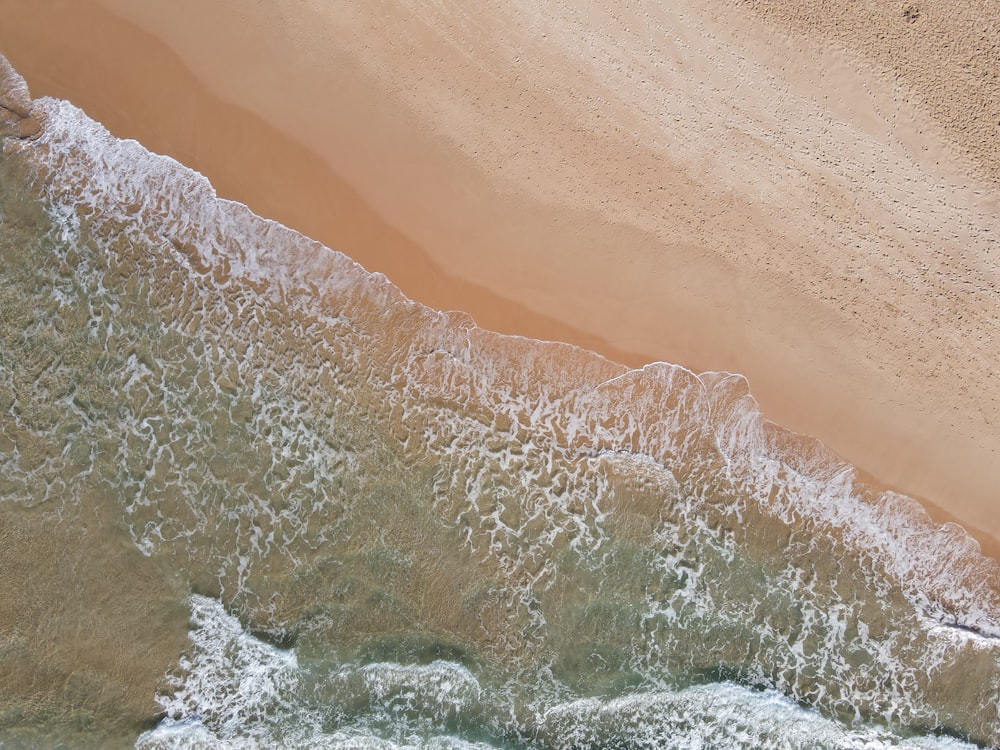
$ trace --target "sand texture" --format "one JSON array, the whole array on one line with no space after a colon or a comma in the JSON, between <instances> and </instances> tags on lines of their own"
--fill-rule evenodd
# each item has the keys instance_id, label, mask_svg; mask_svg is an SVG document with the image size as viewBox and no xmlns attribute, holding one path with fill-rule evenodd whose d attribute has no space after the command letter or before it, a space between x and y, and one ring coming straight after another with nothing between
<instances>
[{"instance_id":1,"label":"sand texture","mask_svg":"<svg viewBox=\"0 0 1000 750\"><path fill-rule=\"evenodd\" d=\"M172 155L206 174L219 190L384 272L409 295L440 309L464 308L484 327L576 343L632 365L655 360L743 373L769 419L819 438L862 470L963 520L985 542L1000 538L1000 289L1000 37L997 2L839 3L685 1L681 4L493 1L467 7L424 0L358 3L120 0L28 3L0 0L0 47L38 95L53 94L74 100L115 133Z\"/></svg>"}]
</instances>

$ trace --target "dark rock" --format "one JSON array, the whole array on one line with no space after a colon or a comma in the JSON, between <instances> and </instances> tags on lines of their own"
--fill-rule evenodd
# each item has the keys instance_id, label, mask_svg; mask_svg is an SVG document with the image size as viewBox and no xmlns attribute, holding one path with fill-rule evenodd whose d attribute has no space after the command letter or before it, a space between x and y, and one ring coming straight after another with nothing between
<instances>
[{"instance_id":1,"label":"dark rock","mask_svg":"<svg viewBox=\"0 0 1000 750\"><path fill-rule=\"evenodd\" d=\"M42 114L34 110L32 100L26 83L4 56L0 53L0 137L13 136L20 138L33 138L38 136L43 127Z\"/></svg>"}]
</instances>

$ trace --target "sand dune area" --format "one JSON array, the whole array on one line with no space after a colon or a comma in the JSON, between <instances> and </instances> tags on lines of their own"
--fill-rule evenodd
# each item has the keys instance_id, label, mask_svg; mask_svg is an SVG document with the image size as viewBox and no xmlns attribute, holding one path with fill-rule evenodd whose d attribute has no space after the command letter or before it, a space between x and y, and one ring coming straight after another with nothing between
<instances>
[{"instance_id":1,"label":"sand dune area","mask_svg":"<svg viewBox=\"0 0 1000 750\"><path fill-rule=\"evenodd\" d=\"M745 374L765 416L786 427L812 435L877 480L923 500L938 519L960 519L995 556L1000 548L1000 94L1000 5L994 0L916 2L692 0L677 3L495 0L472 4L427 0L377 2L155 0L0 1L0 49L26 78L33 95L68 97L120 137L131 137L204 173L222 194L318 239L386 275L411 297L439 309L464 309L483 327L530 337L569 341L633 366L660 360Z\"/></svg>"}]
</instances>

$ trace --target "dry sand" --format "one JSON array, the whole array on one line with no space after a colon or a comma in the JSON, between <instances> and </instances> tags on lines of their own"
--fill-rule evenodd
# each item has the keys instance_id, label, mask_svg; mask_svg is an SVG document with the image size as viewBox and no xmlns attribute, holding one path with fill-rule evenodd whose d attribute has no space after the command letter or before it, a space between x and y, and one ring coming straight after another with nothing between
<instances>
[{"instance_id":1,"label":"dry sand","mask_svg":"<svg viewBox=\"0 0 1000 750\"><path fill-rule=\"evenodd\" d=\"M409 295L435 307L466 309L486 328L575 342L632 365L656 359L745 373L766 416L787 427L813 435L877 479L953 513L990 545L1000 538L1000 18L996 2L841 3L686 0L680 4L571 2L487 1L474 6L418 0L372 3L273 2L251 6L239 0L82 0L73 3L0 1L0 46L37 94L69 97L120 136L133 137L204 172L219 190L386 273Z\"/></svg>"}]
</instances>

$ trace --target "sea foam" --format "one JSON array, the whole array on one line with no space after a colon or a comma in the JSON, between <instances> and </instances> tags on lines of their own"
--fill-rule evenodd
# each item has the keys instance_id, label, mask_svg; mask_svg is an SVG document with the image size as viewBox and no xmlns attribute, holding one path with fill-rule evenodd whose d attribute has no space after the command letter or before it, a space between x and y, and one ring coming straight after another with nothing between
<instances>
[{"instance_id":1,"label":"sea foam","mask_svg":"<svg viewBox=\"0 0 1000 750\"><path fill-rule=\"evenodd\" d=\"M572 346L490 334L464 314L430 311L346 257L217 195L204 177L131 141L118 140L67 102L43 99L47 128L36 142L7 142L8 157L22 160L53 223L52 262L66 273L37 292L67 313L86 307L89 344L108 353L94 365L105 403L80 392L57 393L38 380L31 397L63 404L80 426L72 441L101 448L83 457L68 449L38 470L13 453L3 458L18 503L39 502L28 480L41 474L64 484L63 501L79 502L91 480L114 498L136 546L212 596L192 598L192 649L161 700L169 719L139 741L143 747L189 747L207 739L237 748L261 742L439 744L462 742L563 747L634 746L751 747L767 741L791 747L950 746L951 739L903 739L914 732L947 730L986 744L1000 739L1000 570L958 526L935 526L912 499L863 483L854 470L818 443L763 420L744 377L655 363L634 371ZM339 707L324 713L312 704L324 686L289 651L267 646L244 632L235 616L274 640L308 644ZM415 656L402 632L417 633L463 661ZM399 659L366 660L358 654L387 638Z\"/></svg>"}]
</instances>

